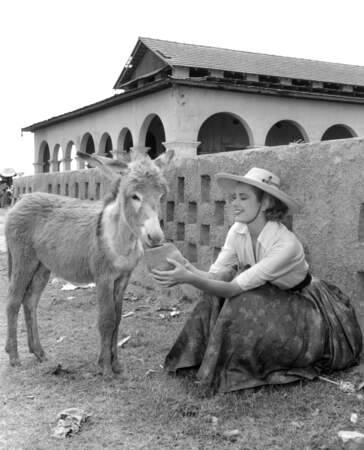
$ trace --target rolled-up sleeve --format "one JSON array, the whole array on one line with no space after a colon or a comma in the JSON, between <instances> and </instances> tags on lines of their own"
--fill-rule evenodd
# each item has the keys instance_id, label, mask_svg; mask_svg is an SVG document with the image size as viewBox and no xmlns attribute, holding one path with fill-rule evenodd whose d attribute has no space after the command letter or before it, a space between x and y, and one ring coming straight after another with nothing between
<instances>
[{"instance_id":1,"label":"rolled-up sleeve","mask_svg":"<svg viewBox=\"0 0 364 450\"><path fill-rule=\"evenodd\" d=\"M236 247L235 238L235 234L231 228L227 235L224 245L219 254L215 262L211 266L208 273L217 273L221 271L226 269L231 268L235 265L239 264L238 257L235 249Z\"/></svg>"},{"instance_id":2,"label":"rolled-up sleeve","mask_svg":"<svg viewBox=\"0 0 364 450\"><path fill-rule=\"evenodd\" d=\"M288 240L286 241L279 241L274 244L265 257L248 269L238 275L235 279L243 291L245 291L256 288L285 275L290 269L295 260L300 260L303 256L303 251L299 241Z\"/></svg>"}]
</instances>

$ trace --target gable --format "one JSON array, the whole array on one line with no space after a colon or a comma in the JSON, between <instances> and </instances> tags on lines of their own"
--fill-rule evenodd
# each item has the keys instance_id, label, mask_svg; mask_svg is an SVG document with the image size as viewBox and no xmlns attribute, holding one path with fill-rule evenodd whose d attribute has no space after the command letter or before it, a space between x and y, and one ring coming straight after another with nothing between
<instances>
[{"instance_id":1,"label":"gable","mask_svg":"<svg viewBox=\"0 0 364 450\"><path fill-rule=\"evenodd\" d=\"M137 62L130 75L130 79L127 81L131 81L135 79L153 72L166 66L166 64L152 52L148 48L145 53L138 62Z\"/></svg>"}]
</instances>

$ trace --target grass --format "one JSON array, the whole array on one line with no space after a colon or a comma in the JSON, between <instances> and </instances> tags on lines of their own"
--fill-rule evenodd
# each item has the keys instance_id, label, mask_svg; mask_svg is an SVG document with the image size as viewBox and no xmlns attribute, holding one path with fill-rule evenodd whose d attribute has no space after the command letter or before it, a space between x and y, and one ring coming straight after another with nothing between
<instances>
[{"instance_id":1,"label":"grass","mask_svg":"<svg viewBox=\"0 0 364 450\"><path fill-rule=\"evenodd\" d=\"M98 351L97 304L94 289L70 291L60 291L61 284L49 283L39 307L39 319L41 340L50 359L41 365L27 352L25 327L22 315L19 320L19 348L22 364L20 368L9 368L6 353L0 352L1 370L0 405L0 448L13 449L217 449L342 449L337 434L339 430L354 430L364 432L364 401L362 395L346 394L333 385L321 381L305 382L282 386L274 386L221 395L212 396L200 389L191 376L175 377L165 374L160 366L191 308L191 304L181 299L161 295L153 290L142 287L136 276L127 289L124 312L134 311L133 315L123 319L120 337L130 335L131 339L120 351L124 366L123 374L108 382L96 373L96 360ZM92 415L78 434L63 440L52 438L52 432L58 412L69 407L78 407ZM0 261L1 312L4 312L6 285L5 255L1 254ZM182 313L176 317L171 317L168 311L159 311L161 305L175 305ZM4 313L0 316L0 345L4 347L6 326ZM334 375L346 380L357 381L362 375L349 372ZM239 429L241 433L235 437L225 437L223 432ZM357 413L359 418L356 424L350 422L350 413ZM61 370L53 371L61 363Z\"/></svg>"}]
</instances>

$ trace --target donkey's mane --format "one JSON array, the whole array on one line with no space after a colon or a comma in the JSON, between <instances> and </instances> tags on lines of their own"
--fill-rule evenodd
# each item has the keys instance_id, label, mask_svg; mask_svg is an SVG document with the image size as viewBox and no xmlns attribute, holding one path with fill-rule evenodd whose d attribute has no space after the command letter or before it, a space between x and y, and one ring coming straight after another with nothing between
<instances>
[{"instance_id":1,"label":"donkey's mane","mask_svg":"<svg viewBox=\"0 0 364 450\"><path fill-rule=\"evenodd\" d=\"M154 162L148 159L142 159L134 162L129 165L129 169L124 177L122 177L122 184L125 188L126 194L128 194L135 190L146 191L156 189L167 190L167 182L159 167L154 164Z\"/></svg>"},{"instance_id":2,"label":"donkey's mane","mask_svg":"<svg viewBox=\"0 0 364 450\"><path fill-rule=\"evenodd\" d=\"M161 186L167 183L160 169L152 160L148 159L141 159L134 162L129 165L129 172L127 176L129 181L134 184L142 183L146 185L150 184L160 186Z\"/></svg>"},{"instance_id":3,"label":"donkey's mane","mask_svg":"<svg viewBox=\"0 0 364 450\"><path fill-rule=\"evenodd\" d=\"M104 197L103 201L104 207L105 207L116 200L120 187L121 181L121 177L114 182L109 193Z\"/></svg>"}]
</instances>

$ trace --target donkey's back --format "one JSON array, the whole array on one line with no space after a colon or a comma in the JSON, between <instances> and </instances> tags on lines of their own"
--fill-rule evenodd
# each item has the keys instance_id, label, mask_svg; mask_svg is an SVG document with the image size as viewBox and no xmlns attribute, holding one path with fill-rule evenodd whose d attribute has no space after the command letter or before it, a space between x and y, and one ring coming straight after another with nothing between
<instances>
[{"instance_id":1,"label":"donkey's back","mask_svg":"<svg viewBox=\"0 0 364 450\"><path fill-rule=\"evenodd\" d=\"M50 271L63 278L75 282L88 282L93 280L92 268L93 260L91 256L96 254L98 217L102 210L102 202L90 202L57 195L42 193L26 194L12 209L8 215L5 227L5 233L9 256L12 260L12 264L33 266L33 262L39 261Z\"/></svg>"}]
</instances>

